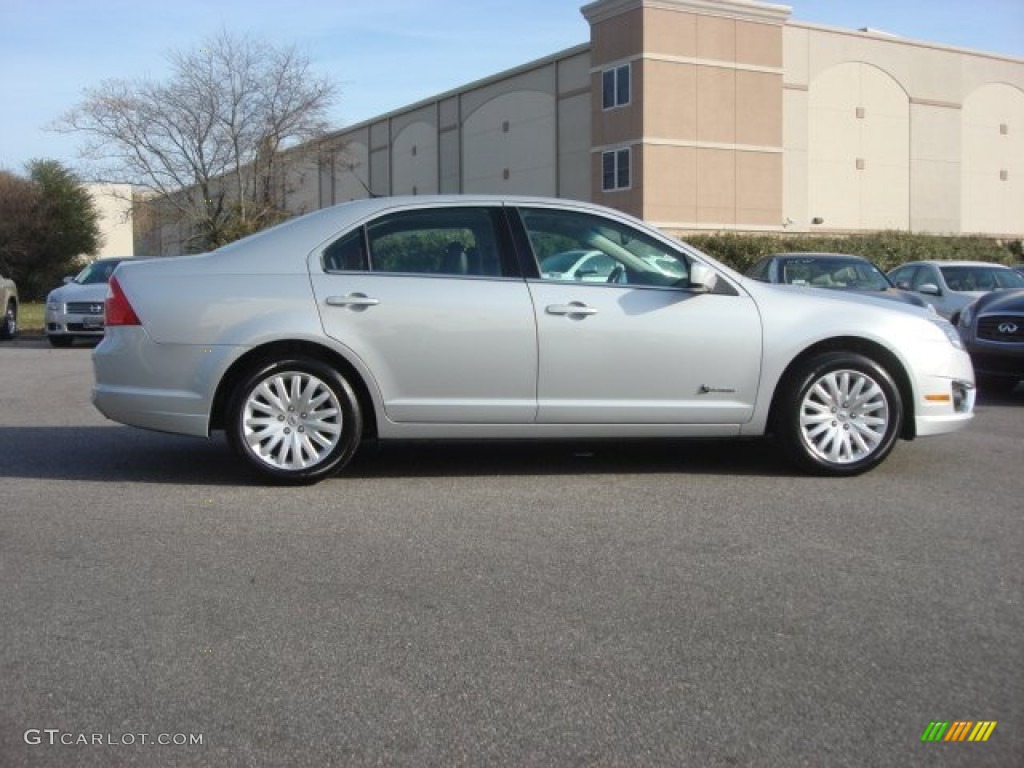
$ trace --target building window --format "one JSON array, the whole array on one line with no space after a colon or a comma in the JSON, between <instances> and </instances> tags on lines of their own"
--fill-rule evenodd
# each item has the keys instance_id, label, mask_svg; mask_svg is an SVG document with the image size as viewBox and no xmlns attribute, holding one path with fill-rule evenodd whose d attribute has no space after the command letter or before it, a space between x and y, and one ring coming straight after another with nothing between
<instances>
[{"instance_id":1,"label":"building window","mask_svg":"<svg viewBox=\"0 0 1024 768\"><path fill-rule=\"evenodd\" d=\"M602 153L602 190L609 191L629 189L631 185L631 152L630 148L625 148Z\"/></svg>"},{"instance_id":2,"label":"building window","mask_svg":"<svg viewBox=\"0 0 1024 768\"><path fill-rule=\"evenodd\" d=\"M628 105L630 101L630 72L631 68L629 63L621 66L606 70L602 73L603 108L607 110Z\"/></svg>"}]
</instances>

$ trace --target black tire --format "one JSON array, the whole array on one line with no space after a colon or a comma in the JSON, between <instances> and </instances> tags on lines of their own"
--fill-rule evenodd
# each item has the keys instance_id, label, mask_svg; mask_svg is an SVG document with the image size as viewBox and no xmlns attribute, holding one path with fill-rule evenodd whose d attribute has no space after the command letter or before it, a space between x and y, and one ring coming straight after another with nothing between
<instances>
[{"instance_id":1,"label":"black tire","mask_svg":"<svg viewBox=\"0 0 1024 768\"><path fill-rule=\"evenodd\" d=\"M4 315L0 320L0 340L8 340L13 339L16 334L17 328L17 306L13 300L7 304Z\"/></svg>"},{"instance_id":2,"label":"black tire","mask_svg":"<svg viewBox=\"0 0 1024 768\"><path fill-rule=\"evenodd\" d=\"M851 352L828 352L813 357L802 364L782 385L788 389L780 393L776 425L778 439L791 462L801 469L817 474L851 476L873 469L890 453L902 429L903 405L899 390L887 370L870 358Z\"/></svg>"},{"instance_id":3,"label":"black tire","mask_svg":"<svg viewBox=\"0 0 1024 768\"><path fill-rule=\"evenodd\" d=\"M61 335L57 336L53 335L48 335L48 340L51 345L56 348L67 348L72 346L74 340L74 336L69 336Z\"/></svg>"},{"instance_id":4,"label":"black tire","mask_svg":"<svg viewBox=\"0 0 1024 768\"><path fill-rule=\"evenodd\" d=\"M362 415L358 400L348 382L337 370L318 360L301 356L277 361L266 361L256 366L238 382L231 395L227 413L227 437L234 450L252 469L277 483L292 484L314 483L340 470L355 454L362 432Z\"/></svg>"}]
</instances>

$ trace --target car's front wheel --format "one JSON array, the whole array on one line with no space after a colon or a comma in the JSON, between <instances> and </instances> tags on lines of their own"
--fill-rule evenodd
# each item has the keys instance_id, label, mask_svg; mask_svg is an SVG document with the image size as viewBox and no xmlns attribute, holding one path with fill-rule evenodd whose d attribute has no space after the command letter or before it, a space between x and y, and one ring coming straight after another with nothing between
<instances>
[{"instance_id":1,"label":"car's front wheel","mask_svg":"<svg viewBox=\"0 0 1024 768\"><path fill-rule=\"evenodd\" d=\"M859 354L844 352L827 352L809 359L787 380L790 389L783 393L777 426L778 436L788 456L800 468L821 474L854 475L875 467L890 453L901 430L903 415L903 406L899 390L889 373L872 359Z\"/></svg>"},{"instance_id":2,"label":"car's front wheel","mask_svg":"<svg viewBox=\"0 0 1024 768\"><path fill-rule=\"evenodd\" d=\"M339 372L319 360L298 356L294 359L267 362L254 368L235 388L228 406L227 436L234 450L252 467L265 476L282 483L313 483L343 467L355 453L362 431L362 417L358 401L351 386Z\"/></svg>"},{"instance_id":3,"label":"car's front wheel","mask_svg":"<svg viewBox=\"0 0 1024 768\"><path fill-rule=\"evenodd\" d=\"M3 317L0 321L0 339L7 340L13 339L17 330L17 306L12 300L7 306Z\"/></svg>"}]
</instances>

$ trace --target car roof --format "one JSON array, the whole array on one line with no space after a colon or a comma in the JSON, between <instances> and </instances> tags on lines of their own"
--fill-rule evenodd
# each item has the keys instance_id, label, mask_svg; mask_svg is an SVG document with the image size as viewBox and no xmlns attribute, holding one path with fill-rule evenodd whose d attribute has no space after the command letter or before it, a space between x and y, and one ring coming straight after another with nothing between
<instances>
[{"instance_id":1,"label":"car roof","mask_svg":"<svg viewBox=\"0 0 1024 768\"><path fill-rule=\"evenodd\" d=\"M789 259L810 258L814 258L857 261L870 261L865 257L853 254L821 252L785 252L772 254L765 258L784 258Z\"/></svg>"},{"instance_id":2,"label":"car roof","mask_svg":"<svg viewBox=\"0 0 1024 768\"><path fill-rule=\"evenodd\" d=\"M799 252L789 253L774 253L769 256L765 256L762 261L773 259L785 259L789 260L804 259L827 259L830 261L848 261L866 264L872 264L871 260L864 256L858 256L852 253L824 253L817 251L804 253Z\"/></svg>"},{"instance_id":3,"label":"car roof","mask_svg":"<svg viewBox=\"0 0 1024 768\"><path fill-rule=\"evenodd\" d=\"M449 205L514 205L556 206L560 208L587 211L611 217L627 217L622 212L590 203L571 199L530 196L508 196L489 194L451 194L437 195L390 196L360 199L342 203L290 218L279 224L223 246L215 253L229 253L257 239L268 243L279 237L287 239L300 233L300 239L308 245L322 242L339 232L392 209L398 210Z\"/></svg>"},{"instance_id":4,"label":"car roof","mask_svg":"<svg viewBox=\"0 0 1024 768\"><path fill-rule=\"evenodd\" d=\"M956 266L989 267L994 267L1002 269L1012 269L1003 264L992 262L965 260L916 260L899 265L896 268L908 266L925 265L942 266Z\"/></svg>"}]
</instances>

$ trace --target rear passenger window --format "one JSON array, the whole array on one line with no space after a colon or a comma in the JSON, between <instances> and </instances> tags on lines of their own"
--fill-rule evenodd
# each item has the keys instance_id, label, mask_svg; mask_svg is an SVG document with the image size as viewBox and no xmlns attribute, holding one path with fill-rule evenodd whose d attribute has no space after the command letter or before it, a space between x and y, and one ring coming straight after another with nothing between
<instances>
[{"instance_id":1,"label":"rear passenger window","mask_svg":"<svg viewBox=\"0 0 1024 768\"><path fill-rule=\"evenodd\" d=\"M364 271L368 268L362 227L343 237L326 248L323 254L323 265L326 272L345 271Z\"/></svg>"},{"instance_id":2,"label":"rear passenger window","mask_svg":"<svg viewBox=\"0 0 1024 768\"><path fill-rule=\"evenodd\" d=\"M390 215L368 225L366 229L370 268L373 272L438 275L473 276L500 276L504 274L494 219L500 212L485 208L443 208L439 209L410 211Z\"/></svg>"}]
</instances>

